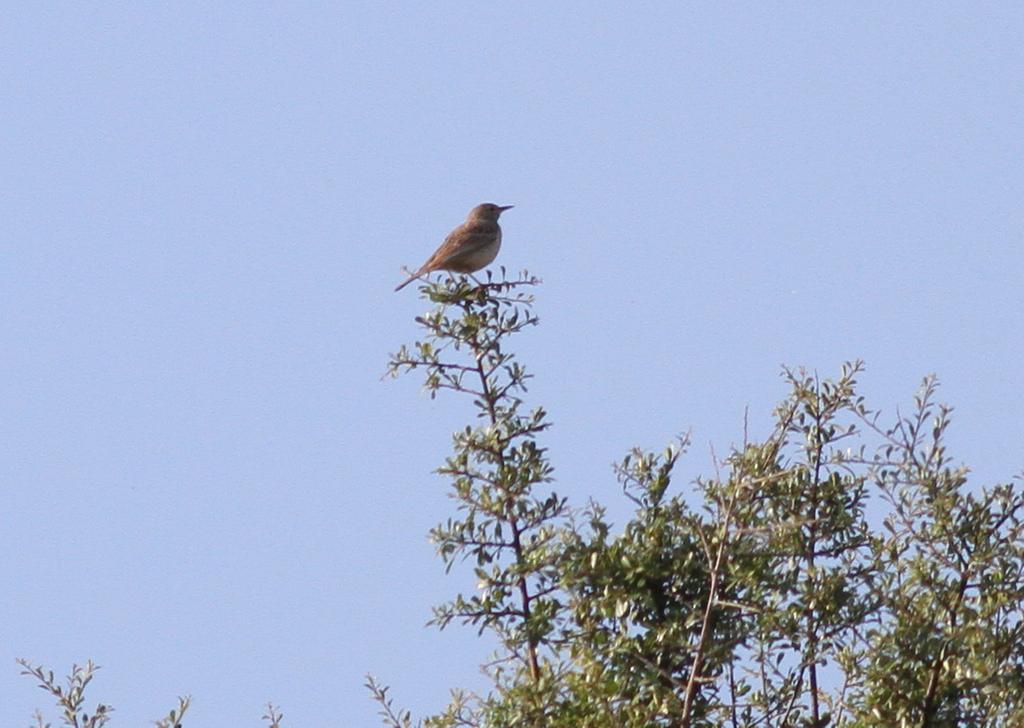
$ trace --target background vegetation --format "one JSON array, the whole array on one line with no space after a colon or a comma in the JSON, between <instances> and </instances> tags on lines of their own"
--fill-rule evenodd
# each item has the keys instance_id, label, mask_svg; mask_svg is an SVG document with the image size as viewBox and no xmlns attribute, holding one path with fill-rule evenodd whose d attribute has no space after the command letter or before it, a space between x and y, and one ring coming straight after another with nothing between
<instances>
[{"instance_id":1,"label":"background vegetation","mask_svg":"<svg viewBox=\"0 0 1024 728\"><path fill-rule=\"evenodd\" d=\"M431 396L448 391L468 397L476 420L453 435L453 449L438 472L449 479L455 512L430 533L448 570L471 570L475 585L434 608L433 623L443 629L456 622L493 635L501 647L484 667L492 686L485 695L456 689L443 712L417 720L394 703L386 686L370 676L367 684L389 726L1024 726L1024 544L1021 484L968 485L968 469L956 465L943 444L951 410L936 401L936 379L925 378L910 412L886 420L857 393L858 362L847 364L830 380L797 369L784 372L789 393L776 409L774 428L756 439L747 434L712 474L686 487L673 481L673 468L687 450L686 436L657 453L634 450L620 459L615 472L634 513L621 527L611 523L602 504L572 505L553 488L552 466L541 439L550 422L543 408L526 404L528 374L511 349L510 338L537 324L529 291L538 282L526 274L475 285L459 277L424 287L435 308L417 320L424 337L391 356L390 373L421 372ZM75 667L64 686L51 673L23 661L24 670L58 701L64 725L82 728L106 725L112 709L102 704L86 714L84 696L96 667ZM157 726L179 726L190 702L183 699ZM270 705L263 720L279 728L283 715Z\"/></svg>"}]
</instances>

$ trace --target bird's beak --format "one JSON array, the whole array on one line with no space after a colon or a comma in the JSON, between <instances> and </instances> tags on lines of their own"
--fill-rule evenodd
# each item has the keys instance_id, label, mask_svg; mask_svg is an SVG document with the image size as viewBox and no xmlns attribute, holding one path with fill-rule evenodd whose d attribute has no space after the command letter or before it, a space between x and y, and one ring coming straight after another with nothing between
<instances>
[{"instance_id":1,"label":"bird's beak","mask_svg":"<svg viewBox=\"0 0 1024 728\"><path fill-rule=\"evenodd\" d=\"M499 206L499 210L502 212L506 211L505 210L511 209L515 206L513 205L510 205L506 206Z\"/></svg>"}]
</instances>

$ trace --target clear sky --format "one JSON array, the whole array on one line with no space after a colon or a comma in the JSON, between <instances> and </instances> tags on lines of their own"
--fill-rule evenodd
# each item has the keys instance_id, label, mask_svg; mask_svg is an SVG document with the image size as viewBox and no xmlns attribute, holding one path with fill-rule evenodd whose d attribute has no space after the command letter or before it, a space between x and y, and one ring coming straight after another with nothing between
<instances>
[{"instance_id":1,"label":"clear sky","mask_svg":"<svg viewBox=\"0 0 1024 728\"><path fill-rule=\"evenodd\" d=\"M0 474L0 725L28 725L33 708L48 704L13 662L20 655L60 671L88 657L103 665L91 695L116 705L115 725L144 725L190 692L192 728L257 725L266 699L283 705L288 726L374 725L376 711L360 684L367 670L393 685L397 701L420 712L442 707L449 687L480 684L475 667L488 653L470 629L426 630L429 606L474 583L465 571L445 577L425 534L449 513L446 484L431 473L448 451L450 432L472 416L468 401L423 396L417 378L381 382L388 352L418 335L412 318L425 310L413 286L395 295L402 265L418 265L478 201L509 204L500 263L539 274L539 328L521 338L519 351L536 376L530 402L547 407L555 427L544 440L557 470L557 489L581 505L591 496L627 514L608 465L633 445L658 448L690 428L696 446L681 466L680 488L741 437L744 408L750 406L752 435L763 434L772 405L785 394L780 365L804 365L830 376L845 359L865 358L864 394L889 413L907 403L923 374L940 374L943 398L957 407L950 449L985 482L1006 481L1024 468L1024 247L1024 3L188 3L10 3L0 19Z\"/></svg>"}]
</instances>

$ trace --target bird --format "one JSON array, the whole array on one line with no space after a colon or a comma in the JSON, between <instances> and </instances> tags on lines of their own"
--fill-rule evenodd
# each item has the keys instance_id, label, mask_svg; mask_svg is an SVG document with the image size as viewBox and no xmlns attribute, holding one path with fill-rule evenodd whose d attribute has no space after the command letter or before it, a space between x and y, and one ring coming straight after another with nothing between
<instances>
[{"instance_id":1,"label":"bird","mask_svg":"<svg viewBox=\"0 0 1024 728\"><path fill-rule=\"evenodd\" d=\"M394 289L398 291L424 274L440 270L461 273L473 273L482 269L494 261L500 249L502 234L498 219L503 212L513 207L513 205L502 206L491 203L482 203L471 209L464 222L451 231L439 247L416 272Z\"/></svg>"}]
</instances>

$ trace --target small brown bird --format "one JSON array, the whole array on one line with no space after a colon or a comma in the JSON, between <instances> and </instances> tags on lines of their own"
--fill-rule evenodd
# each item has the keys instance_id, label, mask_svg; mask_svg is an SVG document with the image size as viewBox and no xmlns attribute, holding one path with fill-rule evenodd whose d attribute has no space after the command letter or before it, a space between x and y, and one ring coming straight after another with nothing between
<instances>
[{"instance_id":1,"label":"small brown bird","mask_svg":"<svg viewBox=\"0 0 1024 728\"><path fill-rule=\"evenodd\" d=\"M465 222L455 228L427 261L405 281L396 287L395 291L400 290L414 280L425 274L440 270L462 273L473 273L489 265L496 257L500 248L502 235L498 220L502 212L514 206L501 206L490 203L483 203L473 208L469 213Z\"/></svg>"}]
</instances>

